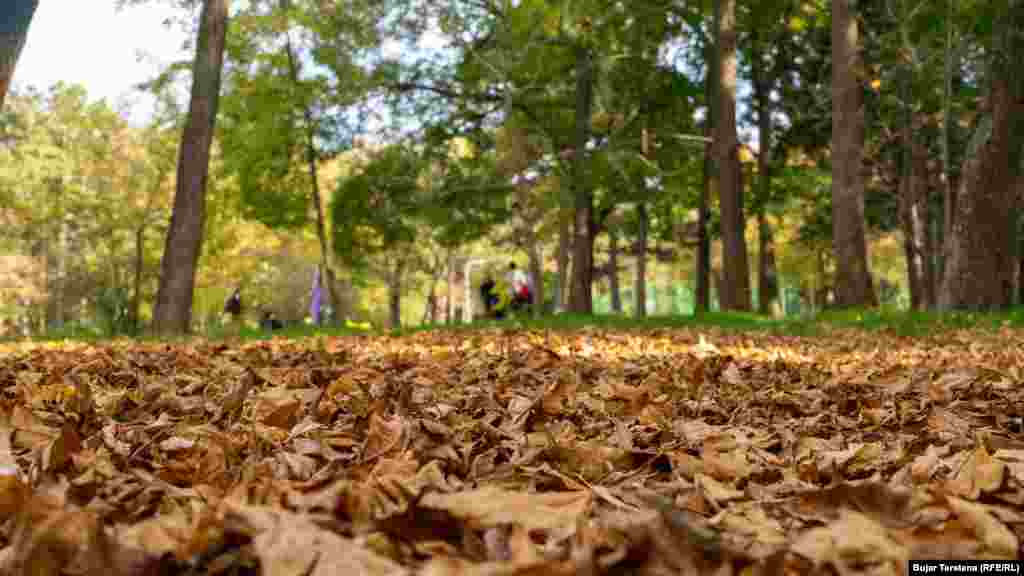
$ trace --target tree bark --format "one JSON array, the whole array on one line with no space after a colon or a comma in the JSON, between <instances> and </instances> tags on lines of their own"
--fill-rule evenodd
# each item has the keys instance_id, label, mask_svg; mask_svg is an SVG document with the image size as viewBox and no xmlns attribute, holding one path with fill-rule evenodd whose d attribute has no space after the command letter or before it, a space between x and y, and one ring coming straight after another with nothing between
<instances>
[{"instance_id":1,"label":"tree bark","mask_svg":"<svg viewBox=\"0 0 1024 576\"><path fill-rule=\"evenodd\" d=\"M135 254L132 302L131 309L131 323L133 334L138 334L140 326L140 321L142 300L141 296L144 258L145 225L139 225L135 231Z\"/></svg>"},{"instance_id":2,"label":"tree bark","mask_svg":"<svg viewBox=\"0 0 1024 576\"><path fill-rule=\"evenodd\" d=\"M459 260L456 256L454 251L449 248L447 259L448 263L446 304L445 323L450 325L460 322L456 314L456 295L458 283L458 264Z\"/></svg>"},{"instance_id":3,"label":"tree bark","mask_svg":"<svg viewBox=\"0 0 1024 576\"><path fill-rule=\"evenodd\" d=\"M1018 33L1024 23L1024 5L1013 0L1000 4L1006 15L998 18L998 35L989 58L989 91L984 109L991 112L991 133L965 162L957 189L951 234L946 240L946 266L938 305L942 310L956 309L988 310L1008 308L1014 301L1013 286L1017 259L1017 184L1020 177L1024 124L1024 77L1017 62L1024 53L1024 41Z\"/></svg>"},{"instance_id":4,"label":"tree bark","mask_svg":"<svg viewBox=\"0 0 1024 576\"><path fill-rule=\"evenodd\" d=\"M544 286L542 250L536 237L532 237L527 251L529 261L528 263L529 273L532 279L531 301L532 315L535 318L539 318L542 314L544 303Z\"/></svg>"},{"instance_id":5,"label":"tree bark","mask_svg":"<svg viewBox=\"0 0 1024 576\"><path fill-rule=\"evenodd\" d=\"M154 328L157 333L187 333L190 329L196 268L201 250L204 227L207 179L209 170L210 150L214 133L219 96L228 18L228 0L205 0L202 9L194 67L189 111L179 150L175 199L161 266L161 274L154 315Z\"/></svg>"},{"instance_id":6,"label":"tree bark","mask_svg":"<svg viewBox=\"0 0 1024 576\"><path fill-rule=\"evenodd\" d=\"M954 0L947 0L947 30L944 49L943 115L941 150L942 158L943 211L941 225L941 237L945 246L945 240L952 235L953 220L955 211L955 197L956 187L953 181L951 153L953 125L952 111L953 85L954 70L959 68L959 62L955 62L956 55L953 48L953 42ZM941 282L945 274L945 259L944 250L936 250L938 256L936 265L937 281Z\"/></svg>"},{"instance_id":7,"label":"tree bark","mask_svg":"<svg viewBox=\"0 0 1024 576\"><path fill-rule=\"evenodd\" d=\"M388 282L389 318L390 329L397 329L401 327L401 303L403 267L400 261L394 264L389 271Z\"/></svg>"},{"instance_id":8,"label":"tree bark","mask_svg":"<svg viewBox=\"0 0 1024 576\"><path fill-rule=\"evenodd\" d=\"M1015 203L1014 179L1011 164L1011 122L1022 113L1020 101L1011 91L1011 85L1004 75L995 72L988 101L992 112L992 131L988 140L965 163L957 192L952 234L947 239L947 261L938 306L944 310L958 309L979 310L1003 309L1012 305L1015 260L1011 244L1015 239L1015 221L1012 208Z\"/></svg>"},{"instance_id":9,"label":"tree bark","mask_svg":"<svg viewBox=\"0 0 1024 576\"><path fill-rule=\"evenodd\" d=\"M570 218L567 211L560 209L559 216L558 245L557 259L558 275L557 279L558 283L555 292L555 308L561 311L567 307L568 299L568 294L569 266L571 247L571 225Z\"/></svg>"},{"instance_id":10,"label":"tree bark","mask_svg":"<svg viewBox=\"0 0 1024 576\"><path fill-rule=\"evenodd\" d=\"M647 269L648 226L649 222L646 204L641 202L636 205L638 224L638 232L637 247L635 255L634 298L634 317L639 319L646 317L647 309L647 285L646 281Z\"/></svg>"},{"instance_id":11,"label":"tree bark","mask_svg":"<svg viewBox=\"0 0 1024 576\"><path fill-rule=\"evenodd\" d=\"M928 229L928 181L927 152L922 145L914 140L911 126L907 124L902 131L905 150L903 175L900 181L900 217L903 230L905 255L908 268L908 279L912 309L925 310L933 308L935 303L933 255L931 240Z\"/></svg>"},{"instance_id":12,"label":"tree bark","mask_svg":"<svg viewBox=\"0 0 1024 576\"><path fill-rule=\"evenodd\" d=\"M4 7L0 9L0 110L2 110L6 95L15 71L17 62L26 41L31 22L38 5L38 0L7 0Z\"/></svg>"},{"instance_id":13,"label":"tree bark","mask_svg":"<svg viewBox=\"0 0 1024 576\"><path fill-rule=\"evenodd\" d=\"M752 57L752 71L754 94L757 109L759 138L758 153L758 200L757 205L758 243L758 312L765 315L771 314L772 302L778 298L778 288L776 278L775 259L771 226L765 216L771 193L772 172L771 168L772 146L772 136L771 105L769 95L770 86L765 74L761 42L755 36Z\"/></svg>"},{"instance_id":14,"label":"tree bark","mask_svg":"<svg viewBox=\"0 0 1024 576\"><path fill-rule=\"evenodd\" d=\"M743 213L743 182L736 125L737 40L735 0L720 0L721 13L718 22L717 66L719 70L715 134L719 180L719 192L722 226L723 252L723 291L718 294L722 310L751 310L751 302L748 253L745 238L745 221Z\"/></svg>"},{"instance_id":15,"label":"tree bark","mask_svg":"<svg viewBox=\"0 0 1024 576\"><path fill-rule=\"evenodd\" d=\"M864 210L864 177L862 171L862 162L865 134L862 86L860 82L860 64L857 20L851 12L851 0L833 0L832 39L833 66L832 71L832 193L833 247L836 259L835 302L836 307L867 307L878 305L868 265Z\"/></svg>"},{"instance_id":16,"label":"tree bark","mask_svg":"<svg viewBox=\"0 0 1024 576\"><path fill-rule=\"evenodd\" d=\"M758 293L759 293L758 308L760 314L768 315L772 314L772 306L778 299L778 280L772 228L763 213L759 213L757 218L758 222L759 240Z\"/></svg>"},{"instance_id":17,"label":"tree bark","mask_svg":"<svg viewBox=\"0 0 1024 576\"><path fill-rule=\"evenodd\" d=\"M574 193L574 204L575 216L572 277L572 289L570 295L570 311L580 314L589 314L593 313L592 290L593 267L594 221L593 195L585 179L586 145L589 138L593 83L592 56L587 48L580 46L576 50L576 98L574 151L572 169L572 182Z\"/></svg>"},{"instance_id":18,"label":"tree bark","mask_svg":"<svg viewBox=\"0 0 1024 576\"><path fill-rule=\"evenodd\" d=\"M709 215L709 205L714 180L717 176L714 153L715 149L712 140L705 143L702 171L702 186L698 202L698 217L696 267L695 315L700 316L710 310L711 263L710 240L708 227ZM720 16L720 7L719 0L713 0L713 26L705 52L707 63L706 67L705 88L706 111L702 135L710 139L714 136L714 131L717 101L719 70L717 63L717 33Z\"/></svg>"},{"instance_id":19,"label":"tree bark","mask_svg":"<svg viewBox=\"0 0 1024 576\"><path fill-rule=\"evenodd\" d=\"M713 146L710 142L705 145L701 192L699 197L698 212L696 275L695 315L700 315L710 310L710 277L711 273L710 258L710 240L708 227L709 213L709 204L714 175L714 165ZM712 132L712 116L709 105L708 119L705 123L704 132L705 136L710 136Z\"/></svg>"},{"instance_id":20,"label":"tree bark","mask_svg":"<svg viewBox=\"0 0 1024 576\"><path fill-rule=\"evenodd\" d=\"M622 313L622 307L621 292L619 278L619 257L620 249L618 241L618 232L613 229L609 229L609 285L612 311L618 313Z\"/></svg>"}]
</instances>

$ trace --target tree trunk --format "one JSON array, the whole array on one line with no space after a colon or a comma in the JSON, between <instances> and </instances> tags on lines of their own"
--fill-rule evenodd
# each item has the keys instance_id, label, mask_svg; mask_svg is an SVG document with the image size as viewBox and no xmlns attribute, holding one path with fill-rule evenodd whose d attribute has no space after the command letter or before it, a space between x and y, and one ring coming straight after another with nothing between
<instances>
[{"instance_id":1,"label":"tree trunk","mask_svg":"<svg viewBox=\"0 0 1024 576\"><path fill-rule=\"evenodd\" d=\"M154 328L157 333L188 333L190 328L196 267L200 255L204 228L207 178L209 170L210 150L213 138L220 90L228 15L228 0L204 0L195 58L189 111L179 150L175 198L161 266L161 274L154 315Z\"/></svg>"},{"instance_id":2,"label":"tree trunk","mask_svg":"<svg viewBox=\"0 0 1024 576\"><path fill-rule=\"evenodd\" d=\"M737 0L720 0L721 13L718 22L717 62L719 71L715 133L719 180L719 194L722 225L723 253L723 291L718 295L722 309L751 310L748 256L745 235L745 222L743 212L743 183L736 126L737 38L735 6Z\"/></svg>"},{"instance_id":3,"label":"tree trunk","mask_svg":"<svg viewBox=\"0 0 1024 576\"><path fill-rule=\"evenodd\" d=\"M421 320L421 324L429 323L436 324L438 320L438 316L437 312L438 304L437 287L442 277L446 275L446 271L442 259L435 254L431 263L429 288L427 296L427 300L423 316Z\"/></svg>"},{"instance_id":4,"label":"tree trunk","mask_svg":"<svg viewBox=\"0 0 1024 576\"><path fill-rule=\"evenodd\" d=\"M140 327L140 322L142 299L141 295L144 260L144 251L145 229L145 225L141 225L135 229L135 254L133 288L131 315L131 325L134 334L138 334Z\"/></svg>"},{"instance_id":5,"label":"tree trunk","mask_svg":"<svg viewBox=\"0 0 1024 576\"><path fill-rule=\"evenodd\" d=\"M586 145L589 138L592 101L593 77L591 54L587 48L580 46L576 48L576 98L574 151L572 169L572 184L574 192L574 230L575 234L573 250L572 287L570 295L570 311L580 314L589 314L593 313L592 290L593 267L594 219L593 194L585 180L584 165L586 161Z\"/></svg>"},{"instance_id":6,"label":"tree trunk","mask_svg":"<svg viewBox=\"0 0 1024 576\"><path fill-rule=\"evenodd\" d=\"M609 229L609 285L612 311L616 313L622 313L622 308L621 291L618 273L619 271L619 254L620 250L618 240L618 232L613 229Z\"/></svg>"},{"instance_id":7,"label":"tree trunk","mask_svg":"<svg viewBox=\"0 0 1024 576\"><path fill-rule=\"evenodd\" d=\"M918 56L909 31L909 14L905 11L900 30L903 52L907 56L906 69L899 82L900 97L904 107L904 118L901 134L902 152L899 191L899 214L903 232L905 257L908 268L908 281L912 309L925 310L933 308L935 303L934 255L930 227L933 221L929 209L929 197L930 187L927 151L914 137L914 112L912 106Z\"/></svg>"},{"instance_id":8,"label":"tree trunk","mask_svg":"<svg viewBox=\"0 0 1024 576\"><path fill-rule=\"evenodd\" d=\"M925 310L933 308L935 303L933 256L928 227L929 223L928 211L927 153L922 145L913 139L912 127L908 124L903 128L903 138L905 150L903 176L900 181L900 217L903 230L905 255L908 268L908 280L912 308L916 310Z\"/></svg>"},{"instance_id":9,"label":"tree trunk","mask_svg":"<svg viewBox=\"0 0 1024 576\"><path fill-rule=\"evenodd\" d=\"M646 259L647 255L648 215L645 203L640 202L636 206L638 222L638 235L635 266L634 289L634 298L635 304L634 317L639 319L646 316L647 308Z\"/></svg>"},{"instance_id":10,"label":"tree trunk","mask_svg":"<svg viewBox=\"0 0 1024 576\"><path fill-rule=\"evenodd\" d=\"M700 316L710 310L711 265L710 239L708 226L709 216L709 204L712 193L713 182L717 175L714 154L715 149L713 142L709 141L705 143L702 171L702 186L698 202L698 241L696 259L696 272L695 315ZM717 65L717 33L720 16L720 7L719 0L713 0L713 29L708 42L705 55L707 62L705 84L705 97L707 109L704 120L703 135L710 140L714 135L718 88L720 71Z\"/></svg>"},{"instance_id":11,"label":"tree trunk","mask_svg":"<svg viewBox=\"0 0 1024 576\"><path fill-rule=\"evenodd\" d=\"M61 220L59 224L59 240L57 266L57 278L56 323L58 327L63 327L66 321L66 307L67 291L68 285L67 281L68 239L68 228L66 219L63 209L61 209Z\"/></svg>"},{"instance_id":12,"label":"tree trunk","mask_svg":"<svg viewBox=\"0 0 1024 576\"><path fill-rule=\"evenodd\" d=\"M832 195L833 247L836 259L835 302L836 307L868 307L876 305L877 301L868 264L864 210L864 181L862 161L865 132L862 88L860 82L860 64L857 20L851 12L851 0L833 0L832 41L833 68L832 73L833 114L832 119Z\"/></svg>"},{"instance_id":13,"label":"tree trunk","mask_svg":"<svg viewBox=\"0 0 1024 576\"><path fill-rule=\"evenodd\" d=\"M530 244L528 248L528 262L529 273L532 280L531 300L532 314L534 318L539 318L542 314L544 303L544 292L543 263L541 249L535 237L530 239Z\"/></svg>"},{"instance_id":14,"label":"tree trunk","mask_svg":"<svg viewBox=\"0 0 1024 576\"><path fill-rule=\"evenodd\" d=\"M713 147L711 143L707 143L705 147L701 190L698 207L698 239L696 265L696 281L695 312L698 316L710 310L710 276L711 272L710 261L710 240L708 227L709 213L709 204L714 173ZM710 136L712 129L711 120L713 116L709 113L704 130L705 136Z\"/></svg>"},{"instance_id":15,"label":"tree trunk","mask_svg":"<svg viewBox=\"0 0 1024 576\"><path fill-rule=\"evenodd\" d=\"M38 0L7 0L4 7L0 9L0 110L2 110L6 95L15 71L17 62L25 43L31 22L38 5Z\"/></svg>"},{"instance_id":16,"label":"tree trunk","mask_svg":"<svg viewBox=\"0 0 1024 576\"><path fill-rule=\"evenodd\" d=\"M942 229L941 236L943 240L942 246L946 245L945 239L951 237L955 210L955 188L952 177L951 152L953 124L952 111L952 97L954 70L959 68L959 62L953 62L956 57L953 47L953 26L948 24L944 50L943 114L942 136L941 137L943 200ZM945 258L944 249L936 250L939 256L936 267L938 280L940 283L945 275ZM954 0L947 0L947 23L952 23L954 19Z\"/></svg>"},{"instance_id":17,"label":"tree trunk","mask_svg":"<svg viewBox=\"0 0 1024 576\"><path fill-rule=\"evenodd\" d=\"M569 265L571 245L571 224L568 212L560 209L559 218L558 243L557 263L558 271L558 282L555 292L555 308L561 311L567 307L568 299L568 293Z\"/></svg>"},{"instance_id":18,"label":"tree trunk","mask_svg":"<svg viewBox=\"0 0 1024 576\"><path fill-rule=\"evenodd\" d=\"M771 179L772 134L771 105L769 96L770 86L768 80L765 76L763 57L761 52L762 44L755 37L754 44L755 48L751 58L754 93L757 108L759 140L758 151L758 193L757 212L758 234L758 312L765 315L771 314L772 302L778 298L772 231L765 215L771 195Z\"/></svg>"},{"instance_id":19,"label":"tree trunk","mask_svg":"<svg viewBox=\"0 0 1024 576\"><path fill-rule=\"evenodd\" d=\"M348 315L350 311L341 311L341 300L338 293L336 276L330 262L325 221L317 168L317 159L318 155L314 138L315 129L311 108L307 105L303 105L302 111L305 124L305 140L304 144L310 182L310 191L311 201L315 208L317 232L321 255L321 267L324 272L324 277L329 299L329 304L333 311L333 318L336 320ZM285 46L289 69L289 79L297 88L300 81L299 74L299 65L296 59L288 30L285 30ZM291 0L280 0L280 5L283 10L288 10L291 5Z\"/></svg>"},{"instance_id":20,"label":"tree trunk","mask_svg":"<svg viewBox=\"0 0 1024 576\"><path fill-rule=\"evenodd\" d=\"M1017 304L1024 304L1024 254L1018 254L1018 261L1017 271L1018 279L1018 285Z\"/></svg>"},{"instance_id":21,"label":"tree trunk","mask_svg":"<svg viewBox=\"0 0 1024 576\"><path fill-rule=\"evenodd\" d=\"M1011 166L1011 124L1022 111L1006 77L995 72L990 93L987 99L992 111L992 131L988 140L965 162L956 197L956 211L951 235L947 240L947 255L946 268L938 305L944 310L958 309L981 310L1002 309L1012 305L1013 270L1016 264L1011 243L1015 240L1014 197L1014 172Z\"/></svg>"},{"instance_id":22,"label":"tree trunk","mask_svg":"<svg viewBox=\"0 0 1024 576\"><path fill-rule=\"evenodd\" d=\"M771 315L773 303L777 301L779 295L775 254L774 250L773 233L771 227L763 213L758 213L759 244L758 281L758 290L759 298L758 302L760 314Z\"/></svg>"},{"instance_id":23,"label":"tree trunk","mask_svg":"<svg viewBox=\"0 0 1024 576\"><path fill-rule=\"evenodd\" d=\"M389 322L391 329L397 329L401 327L401 301L403 265L399 262L393 266L389 272L388 280Z\"/></svg>"}]
</instances>

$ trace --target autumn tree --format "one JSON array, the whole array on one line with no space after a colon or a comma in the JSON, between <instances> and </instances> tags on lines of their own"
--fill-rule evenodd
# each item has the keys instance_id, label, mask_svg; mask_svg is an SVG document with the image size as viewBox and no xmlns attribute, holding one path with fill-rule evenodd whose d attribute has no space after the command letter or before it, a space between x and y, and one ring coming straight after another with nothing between
<instances>
[{"instance_id":1,"label":"autumn tree","mask_svg":"<svg viewBox=\"0 0 1024 576\"><path fill-rule=\"evenodd\" d=\"M1024 22L1024 6L1012 0L1005 0L990 5L983 21L996 22L986 53L988 68L985 80L987 87L981 118L962 170L962 176L955 194L950 235L946 239L946 264L939 299L940 309L1002 309L1012 305L1016 255L1016 233L1017 186L1020 176L1022 140L1021 131L1024 126L1024 78L1017 63L1024 54L1024 41L1019 34Z\"/></svg>"},{"instance_id":2,"label":"autumn tree","mask_svg":"<svg viewBox=\"0 0 1024 576\"><path fill-rule=\"evenodd\" d=\"M404 145L392 145L379 150L356 150L362 158L351 155L355 162L350 175L342 178L331 203L333 230L333 247L336 255L347 266L357 271L367 271L384 280L388 289L389 325L394 328L401 326L403 285L411 270L417 267L417 238L424 213L419 178L422 172L421 157Z\"/></svg>"},{"instance_id":3,"label":"autumn tree","mask_svg":"<svg viewBox=\"0 0 1024 576\"><path fill-rule=\"evenodd\" d=\"M226 70L219 135L228 151L225 157L227 172L235 178L240 190L241 208L246 217L288 234L300 231L312 224L320 250L320 262L329 303L338 314L344 316L349 303L338 281L328 235L326 187L320 178L320 169L350 138L351 127L347 126L338 110L350 109L362 100L371 80L359 63L378 46L379 37L374 24L381 15L373 3L332 8L321 3L287 0L265 0L249 3L235 15L227 44L229 64Z\"/></svg>"},{"instance_id":4,"label":"autumn tree","mask_svg":"<svg viewBox=\"0 0 1024 576\"><path fill-rule=\"evenodd\" d=\"M723 248L723 284L719 292L719 298L723 309L750 310L751 302L748 256L745 238L745 222L743 208L743 178L739 155L739 144L736 127L737 37L735 0L717 0L720 13L716 19L717 27L717 44L718 88L715 109L716 118L714 136L718 174L718 192L721 209Z\"/></svg>"},{"instance_id":5,"label":"autumn tree","mask_svg":"<svg viewBox=\"0 0 1024 576\"><path fill-rule=\"evenodd\" d=\"M863 93L864 74L859 53L858 24L851 0L832 0L832 219L833 241L837 270L835 285L836 306L843 307L874 306L877 302L868 263L864 202L864 178L862 169L865 128Z\"/></svg>"},{"instance_id":6,"label":"autumn tree","mask_svg":"<svg viewBox=\"0 0 1024 576\"><path fill-rule=\"evenodd\" d=\"M154 329L159 333L187 333L190 329L195 274L203 239L207 182L211 149L216 121L228 19L228 0L204 0L201 11L194 63L189 111L179 150L175 199L161 267L161 275L154 314Z\"/></svg>"}]
</instances>

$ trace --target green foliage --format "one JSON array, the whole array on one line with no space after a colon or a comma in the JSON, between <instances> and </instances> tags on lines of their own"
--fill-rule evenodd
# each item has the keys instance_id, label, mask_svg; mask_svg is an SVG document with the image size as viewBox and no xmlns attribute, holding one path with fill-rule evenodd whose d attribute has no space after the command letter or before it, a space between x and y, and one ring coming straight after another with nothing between
<instances>
[{"instance_id":1,"label":"green foliage","mask_svg":"<svg viewBox=\"0 0 1024 576\"><path fill-rule=\"evenodd\" d=\"M419 157L413 151L396 144L375 152L365 165L357 169L357 173L341 181L330 207L333 226L333 242L335 253L346 265L355 268L364 268L370 264L370 259L381 254L410 246L416 241L416 226L421 222L423 197L420 193L418 182L422 165Z\"/></svg>"},{"instance_id":2,"label":"green foliage","mask_svg":"<svg viewBox=\"0 0 1024 576\"><path fill-rule=\"evenodd\" d=\"M130 306L131 302L130 295L127 289L123 287L114 287L102 289L96 299L96 307L97 323L104 334L115 336L129 334L133 331L130 314Z\"/></svg>"}]
</instances>

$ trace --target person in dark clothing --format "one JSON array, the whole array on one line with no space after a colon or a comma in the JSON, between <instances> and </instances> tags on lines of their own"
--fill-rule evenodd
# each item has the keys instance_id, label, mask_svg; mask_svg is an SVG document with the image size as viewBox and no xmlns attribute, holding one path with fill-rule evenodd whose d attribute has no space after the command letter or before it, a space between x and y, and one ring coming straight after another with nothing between
<instances>
[{"instance_id":1,"label":"person in dark clothing","mask_svg":"<svg viewBox=\"0 0 1024 576\"><path fill-rule=\"evenodd\" d=\"M240 294L240 288L236 288L228 299L226 300L224 308L224 313L234 317L236 317L240 315L242 311L242 304Z\"/></svg>"},{"instance_id":2,"label":"person in dark clothing","mask_svg":"<svg viewBox=\"0 0 1024 576\"><path fill-rule=\"evenodd\" d=\"M262 330L269 331L279 330L279 329L283 328L283 323L275 317L275 314L271 311L265 311L260 324Z\"/></svg>"},{"instance_id":3,"label":"person in dark clothing","mask_svg":"<svg viewBox=\"0 0 1024 576\"><path fill-rule=\"evenodd\" d=\"M493 278L489 276L480 284L480 290L481 298L484 304L486 317L502 318L504 312L496 309L499 301L499 299L495 291L496 284Z\"/></svg>"},{"instance_id":4,"label":"person in dark clothing","mask_svg":"<svg viewBox=\"0 0 1024 576\"><path fill-rule=\"evenodd\" d=\"M228 328L229 332L233 332L237 334L241 334L242 324L242 315L243 309L240 292L240 287L236 287L225 303L224 308L224 314L226 318L225 326Z\"/></svg>"}]
</instances>

